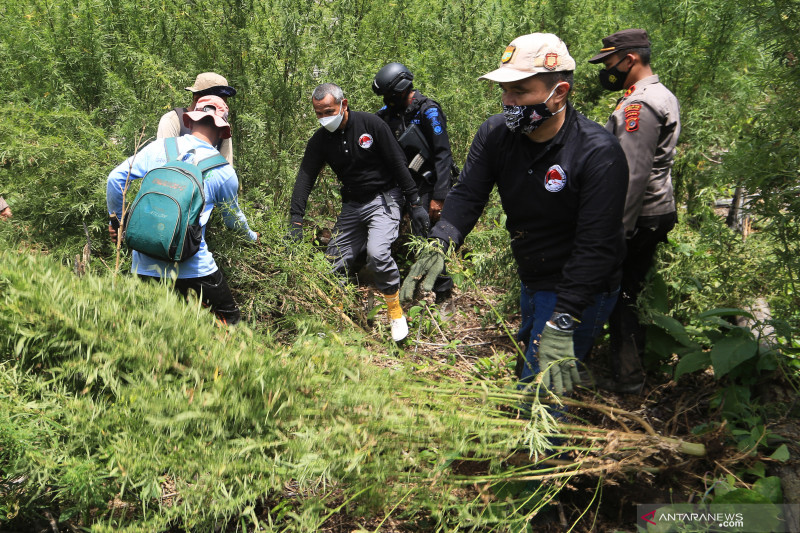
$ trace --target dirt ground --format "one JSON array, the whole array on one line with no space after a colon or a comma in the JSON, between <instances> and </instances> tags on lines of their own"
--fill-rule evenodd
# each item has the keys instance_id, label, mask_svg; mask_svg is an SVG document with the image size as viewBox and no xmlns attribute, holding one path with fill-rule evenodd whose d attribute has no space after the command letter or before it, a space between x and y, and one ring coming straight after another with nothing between
<instances>
[{"instance_id":1,"label":"dirt ground","mask_svg":"<svg viewBox=\"0 0 800 533\"><path fill-rule=\"evenodd\" d=\"M575 523L575 532L619 532L636 531L637 504L654 503L697 503L719 477L732 474L747 487L746 480L736 475L759 461L767 464L767 475L781 476L785 503L800 503L800 425L796 418L788 418L798 400L791 386L777 377L770 385L766 400L786 405L785 414L771 421L769 432L782 436L790 450L791 460L783 464L758 454L742 453L727 442L724 429L697 436L692 433L693 428L720 417L709 404L717 383L710 373L686 375L677 383L665 375L650 375L641 394L624 395L601 390L592 385L591 377L605 372L607 346L601 339L587 362L586 378L573 398L593 405L600 404L637 415L659 435L704 444L706 457L695 457L666 453L636 458L653 467L650 472L601 472L601 498L596 498L599 475L576 476L569 481L560 494L560 502L542 517L531 521L533 531L549 532L566 531ZM520 315L505 316L505 326L498 324L490 306L498 303L502 294L490 289L483 289L485 300L455 289L451 298L435 306L431 296L426 299L433 313L438 312L441 320L427 320L433 316L426 312L425 320L410 321L410 334L400 357L418 361L426 358L451 363L453 377L478 376L489 378L498 373L514 374L515 345L507 333L515 334L519 325ZM619 420L612 415L595 410L577 408L574 415L589 424L612 431L620 430ZM355 531L360 526L376 528L380 521L373 524L338 516L325 524L327 531ZM388 520L380 526L380 531L415 531L412 525ZM644 433L643 425L628 424L630 431ZM488 370L481 360L493 362ZM376 320L386 320L379 314Z\"/></svg>"}]
</instances>

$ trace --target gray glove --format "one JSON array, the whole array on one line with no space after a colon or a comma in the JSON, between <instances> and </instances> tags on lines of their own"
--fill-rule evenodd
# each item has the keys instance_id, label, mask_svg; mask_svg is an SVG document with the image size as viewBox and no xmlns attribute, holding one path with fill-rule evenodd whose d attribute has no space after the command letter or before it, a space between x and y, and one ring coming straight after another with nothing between
<instances>
[{"instance_id":1,"label":"gray glove","mask_svg":"<svg viewBox=\"0 0 800 533\"><path fill-rule=\"evenodd\" d=\"M427 238L430 227L430 221L428 213L421 205L411 205L410 210L410 215L412 231L413 235L425 238Z\"/></svg>"},{"instance_id":2,"label":"gray glove","mask_svg":"<svg viewBox=\"0 0 800 533\"><path fill-rule=\"evenodd\" d=\"M400 295L400 300L403 302L410 301L413 297L418 283L423 291L431 291L437 278L442 272L445 266L445 259L443 251L438 246L434 249L429 249L422 254L418 261L412 266L407 277L401 286Z\"/></svg>"},{"instance_id":3,"label":"gray glove","mask_svg":"<svg viewBox=\"0 0 800 533\"><path fill-rule=\"evenodd\" d=\"M538 356L540 368L543 374L542 385L558 394L572 391L574 385L579 383L580 379L574 355L573 332L557 329L546 324L542 332L539 343Z\"/></svg>"}]
</instances>

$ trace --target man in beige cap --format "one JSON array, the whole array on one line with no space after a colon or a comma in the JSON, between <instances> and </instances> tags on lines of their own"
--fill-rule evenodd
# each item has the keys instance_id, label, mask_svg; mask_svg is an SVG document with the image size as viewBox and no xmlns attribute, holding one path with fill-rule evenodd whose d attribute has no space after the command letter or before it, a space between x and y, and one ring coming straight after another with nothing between
<instances>
[{"instance_id":1,"label":"man in beige cap","mask_svg":"<svg viewBox=\"0 0 800 533\"><path fill-rule=\"evenodd\" d=\"M612 380L600 383L601 387L623 393L640 393L645 376L642 366L645 344L645 325L639 323L637 301L647 275L653 264L655 253L660 242L665 242L677 219L671 174L676 147L681 128L678 99L662 84L650 66L651 48L647 32L642 29L624 29L602 39L603 47L589 62L606 66L598 72L600 84L608 91L624 91L605 127L618 138L628 160L630 175L624 220L627 242L627 255L623 265L620 298L610 318L610 327Z\"/></svg>"},{"instance_id":2,"label":"man in beige cap","mask_svg":"<svg viewBox=\"0 0 800 533\"><path fill-rule=\"evenodd\" d=\"M499 68L480 77L498 83L502 91L503 113L492 116L480 126L457 184L448 195L439 221L428 234L445 249L451 244L459 246L477 222L496 184L507 219L506 223L521 282L521 328L517 338L526 344L524 363L516 366L522 390L543 370L541 384L559 394L571 390L578 377L575 358L584 359L616 302L620 276L619 269L624 252L622 217L627 187L628 166L617 138L575 110L567 100L573 84L574 61L563 42L553 34L534 33L514 39L503 52ZM423 255L412 268L401 290L401 299L410 299L421 278L427 291L444 264L443 255L434 251Z\"/></svg>"},{"instance_id":3,"label":"man in beige cap","mask_svg":"<svg viewBox=\"0 0 800 533\"><path fill-rule=\"evenodd\" d=\"M194 110L198 100L204 96L218 96L225 101L236 94L236 90L230 86L224 77L214 72L205 72L198 75L193 85L185 89L193 93L193 99L188 108L175 108L162 116L158 125L157 138L178 137L190 133L189 129L184 124L183 115L188 111ZM229 138L221 140L219 146L215 146L231 165L233 164L233 155L232 142Z\"/></svg>"}]
</instances>

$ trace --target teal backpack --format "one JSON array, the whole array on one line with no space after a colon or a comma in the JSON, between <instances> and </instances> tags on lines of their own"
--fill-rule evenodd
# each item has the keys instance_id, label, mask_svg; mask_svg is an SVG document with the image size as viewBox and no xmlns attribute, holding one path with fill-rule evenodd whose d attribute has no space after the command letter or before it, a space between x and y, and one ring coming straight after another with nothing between
<instances>
[{"instance_id":1,"label":"teal backpack","mask_svg":"<svg viewBox=\"0 0 800 533\"><path fill-rule=\"evenodd\" d=\"M126 218L123 237L130 248L157 259L176 262L184 261L197 253L202 239L202 229L198 222L205 203L203 176L206 171L227 164L227 160L219 153L194 164L179 160L176 138L165 138L167 161L165 165L150 170L144 177L139 191Z\"/></svg>"}]
</instances>

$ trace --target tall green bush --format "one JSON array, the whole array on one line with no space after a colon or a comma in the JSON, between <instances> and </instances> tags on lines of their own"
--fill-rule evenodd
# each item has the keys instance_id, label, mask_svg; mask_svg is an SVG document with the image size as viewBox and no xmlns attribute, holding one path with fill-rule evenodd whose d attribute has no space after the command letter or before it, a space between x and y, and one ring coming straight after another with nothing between
<instances>
[{"instance_id":1,"label":"tall green bush","mask_svg":"<svg viewBox=\"0 0 800 533\"><path fill-rule=\"evenodd\" d=\"M85 113L67 108L60 110L35 109L13 100L4 107L4 119L0 125L0 190L13 207L15 217L25 221L31 239L68 257L80 251L86 243L85 223L96 250L102 249L102 236L106 234L105 180L102 176L103 169L110 169L111 162L122 159L121 151L100 127L94 126Z\"/></svg>"},{"instance_id":2,"label":"tall green bush","mask_svg":"<svg viewBox=\"0 0 800 533\"><path fill-rule=\"evenodd\" d=\"M498 406L520 399L496 389L439 379L435 388L423 376L409 380L414 366L391 373L372 362L378 356L362 347L352 332L338 332L318 322L287 345L243 327L221 327L197 301L183 302L166 287L122 277L77 277L47 258L0 252L0 493L0 520L19 528L49 511L60 521L90 526L99 531L162 531L173 525L190 530L207 530L243 515L249 521L256 505L272 530L310 531L318 529L343 496L347 513L366 515L405 502L400 512L412 520L428 520L432 527L523 524L537 505L524 506L512 496L507 501L458 500L455 490L473 481L453 468L460 461L485 461L485 471L499 483L551 470L535 464L509 471L502 466L510 448L541 454L553 429L549 414L536 403L533 423L509 418ZM540 498L557 488L549 484L538 489ZM295 487L293 495L286 495L287 483Z\"/></svg>"}]
</instances>

